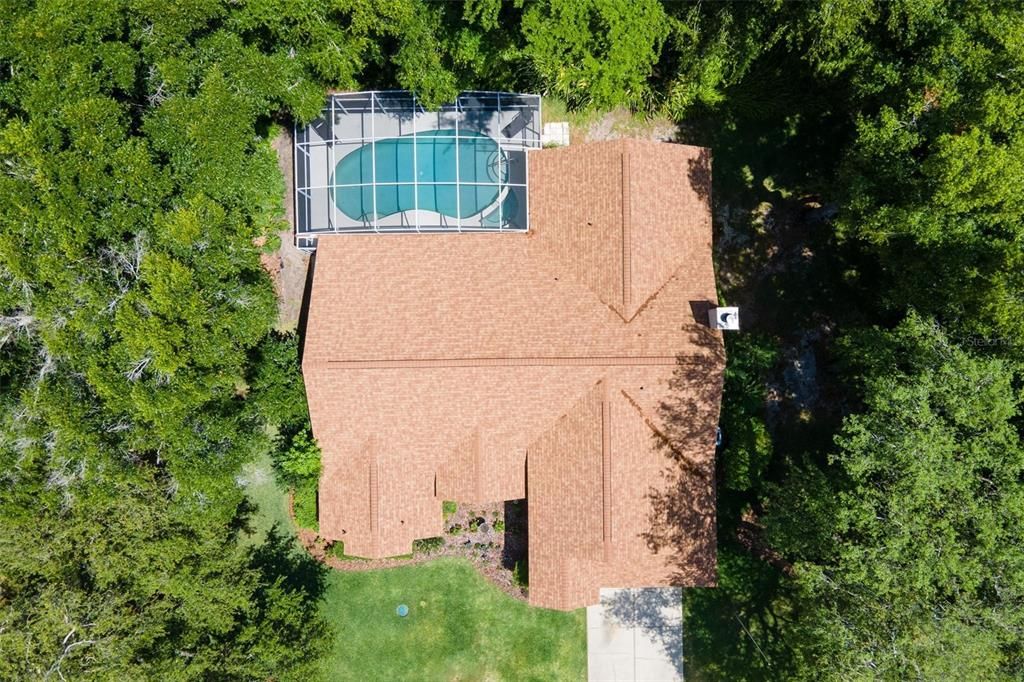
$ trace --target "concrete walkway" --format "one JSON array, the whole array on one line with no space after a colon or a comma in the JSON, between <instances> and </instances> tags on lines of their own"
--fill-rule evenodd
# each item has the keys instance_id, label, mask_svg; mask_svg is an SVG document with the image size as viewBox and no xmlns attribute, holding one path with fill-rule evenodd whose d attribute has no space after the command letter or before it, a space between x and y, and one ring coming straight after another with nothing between
<instances>
[{"instance_id":1,"label":"concrete walkway","mask_svg":"<svg viewBox=\"0 0 1024 682\"><path fill-rule=\"evenodd\" d=\"M590 682L658 682L681 681L683 677L682 632L682 599L681 588L643 588L623 589L601 588L601 604L587 608L588 674Z\"/></svg>"}]
</instances>

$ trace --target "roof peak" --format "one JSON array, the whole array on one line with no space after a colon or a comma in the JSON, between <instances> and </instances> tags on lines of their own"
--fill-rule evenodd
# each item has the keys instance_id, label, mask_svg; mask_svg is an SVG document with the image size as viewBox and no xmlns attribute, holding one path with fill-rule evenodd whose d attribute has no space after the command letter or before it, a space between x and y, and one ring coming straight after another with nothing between
<instances>
[{"instance_id":1,"label":"roof peak","mask_svg":"<svg viewBox=\"0 0 1024 682\"><path fill-rule=\"evenodd\" d=\"M710 208L706 189L710 175L710 159L707 149L638 139L625 139L531 152L531 211L536 236L558 267L589 288L627 323L633 320L693 253L687 247L710 226Z\"/></svg>"}]
</instances>

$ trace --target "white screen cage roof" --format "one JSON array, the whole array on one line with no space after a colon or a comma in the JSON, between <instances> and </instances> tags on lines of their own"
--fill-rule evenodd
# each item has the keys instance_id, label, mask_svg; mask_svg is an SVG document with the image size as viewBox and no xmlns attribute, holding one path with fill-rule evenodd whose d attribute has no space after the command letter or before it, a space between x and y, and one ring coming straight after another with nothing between
<instances>
[{"instance_id":1,"label":"white screen cage roof","mask_svg":"<svg viewBox=\"0 0 1024 682\"><path fill-rule=\"evenodd\" d=\"M541 147L541 104L539 95L490 92L464 92L451 104L428 112L410 91L372 91L330 94L321 116L305 127L296 127L294 139L296 242L300 248L314 250L318 235L341 233L370 233L520 231L528 230L527 149Z\"/></svg>"}]
</instances>

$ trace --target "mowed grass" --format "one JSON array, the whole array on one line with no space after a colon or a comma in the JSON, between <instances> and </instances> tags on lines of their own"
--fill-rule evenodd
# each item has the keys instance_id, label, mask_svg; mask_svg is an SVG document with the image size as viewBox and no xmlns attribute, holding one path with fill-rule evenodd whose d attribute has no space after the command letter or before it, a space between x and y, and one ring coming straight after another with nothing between
<instances>
[{"instance_id":1,"label":"mowed grass","mask_svg":"<svg viewBox=\"0 0 1024 682\"><path fill-rule=\"evenodd\" d=\"M573 681L586 679L585 610L569 613L534 608L505 595L479 575L468 562L456 559L439 559L423 565L363 572L333 572L326 598L326 615L337 631L334 648L324 667L326 680L460 680ZM403 618L395 614L399 603L409 606L409 614Z\"/></svg>"},{"instance_id":2,"label":"mowed grass","mask_svg":"<svg viewBox=\"0 0 1024 682\"><path fill-rule=\"evenodd\" d=\"M334 631L334 645L322 668L324 680L371 682L510 681L569 682L586 679L585 610L570 613L535 608L509 597L485 580L466 560L440 559L417 566L360 572L329 571L323 610ZM263 456L246 467L242 476L251 501L258 506L251 522L251 542L260 542L274 525L291 535L293 531L283 493L274 480L269 456ZM403 618L395 614L399 603L409 606L409 614Z\"/></svg>"}]
</instances>

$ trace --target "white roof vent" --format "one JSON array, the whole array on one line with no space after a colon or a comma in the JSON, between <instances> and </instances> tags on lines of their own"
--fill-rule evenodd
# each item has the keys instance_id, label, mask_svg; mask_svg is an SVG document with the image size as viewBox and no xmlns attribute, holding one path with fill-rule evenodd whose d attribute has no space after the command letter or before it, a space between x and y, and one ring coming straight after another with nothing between
<instances>
[{"instance_id":1,"label":"white roof vent","mask_svg":"<svg viewBox=\"0 0 1024 682\"><path fill-rule=\"evenodd\" d=\"M541 140L543 146L568 146L570 143L570 131L568 122L551 122L543 124Z\"/></svg>"},{"instance_id":2,"label":"white roof vent","mask_svg":"<svg viewBox=\"0 0 1024 682\"><path fill-rule=\"evenodd\" d=\"M739 330L740 326L739 321L739 311L738 307L716 307L709 310L709 324L713 329L726 330Z\"/></svg>"}]
</instances>

